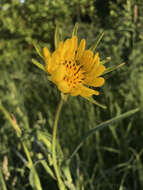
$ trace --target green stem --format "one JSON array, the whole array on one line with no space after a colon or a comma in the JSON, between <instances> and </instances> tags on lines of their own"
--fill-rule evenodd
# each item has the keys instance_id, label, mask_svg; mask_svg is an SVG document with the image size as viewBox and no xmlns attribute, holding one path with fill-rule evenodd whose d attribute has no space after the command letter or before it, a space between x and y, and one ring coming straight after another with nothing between
<instances>
[{"instance_id":1,"label":"green stem","mask_svg":"<svg viewBox=\"0 0 143 190\"><path fill-rule=\"evenodd\" d=\"M60 176L60 172L57 164L56 153L56 136L58 124L60 114L64 101L62 97L61 99L58 106L56 113L54 124L53 129L52 144L52 151L53 165L55 172L59 185L60 190L66 190L65 186Z\"/></svg>"}]
</instances>

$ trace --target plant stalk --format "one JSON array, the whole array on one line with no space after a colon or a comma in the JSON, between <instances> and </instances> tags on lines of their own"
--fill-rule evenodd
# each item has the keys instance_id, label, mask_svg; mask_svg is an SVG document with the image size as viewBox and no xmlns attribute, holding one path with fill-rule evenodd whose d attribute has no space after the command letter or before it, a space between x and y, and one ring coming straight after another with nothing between
<instances>
[{"instance_id":1,"label":"plant stalk","mask_svg":"<svg viewBox=\"0 0 143 190\"><path fill-rule=\"evenodd\" d=\"M58 167L56 156L56 138L58 123L61 110L63 106L64 100L62 97L57 108L56 115L55 114L55 119L53 129L52 144L52 151L53 165L57 179L59 186L60 190L66 190L65 186L62 180L60 175L60 171Z\"/></svg>"}]
</instances>

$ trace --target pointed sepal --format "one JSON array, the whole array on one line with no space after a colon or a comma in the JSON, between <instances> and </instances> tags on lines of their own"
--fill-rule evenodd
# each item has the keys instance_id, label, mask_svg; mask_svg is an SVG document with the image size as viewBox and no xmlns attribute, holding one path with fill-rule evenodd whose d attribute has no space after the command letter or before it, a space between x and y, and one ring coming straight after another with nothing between
<instances>
[{"instance_id":1,"label":"pointed sepal","mask_svg":"<svg viewBox=\"0 0 143 190\"><path fill-rule=\"evenodd\" d=\"M57 23L56 28L54 38L54 42L55 48L56 50L60 42L60 38L59 27Z\"/></svg>"},{"instance_id":2,"label":"pointed sepal","mask_svg":"<svg viewBox=\"0 0 143 190\"><path fill-rule=\"evenodd\" d=\"M76 23L73 30L72 34L72 38L74 36L77 36L78 27L78 23Z\"/></svg>"},{"instance_id":3,"label":"pointed sepal","mask_svg":"<svg viewBox=\"0 0 143 190\"><path fill-rule=\"evenodd\" d=\"M104 32L100 33L93 44L91 45L90 50L94 52L96 48L101 40L104 34Z\"/></svg>"},{"instance_id":4,"label":"pointed sepal","mask_svg":"<svg viewBox=\"0 0 143 190\"><path fill-rule=\"evenodd\" d=\"M42 70L47 72L44 66L36 60L34 59L32 59L32 62L38 67Z\"/></svg>"},{"instance_id":5,"label":"pointed sepal","mask_svg":"<svg viewBox=\"0 0 143 190\"><path fill-rule=\"evenodd\" d=\"M34 41L33 44L33 45L36 51L41 58L44 59L43 53L42 52L38 46Z\"/></svg>"},{"instance_id":6,"label":"pointed sepal","mask_svg":"<svg viewBox=\"0 0 143 190\"><path fill-rule=\"evenodd\" d=\"M111 61L111 57L107 57L105 60L101 61L100 60L100 65L103 65L110 61Z\"/></svg>"},{"instance_id":7,"label":"pointed sepal","mask_svg":"<svg viewBox=\"0 0 143 190\"><path fill-rule=\"evenodd\" d=\"M88 98L84 98L86 99L92 103L104 109L106 109L106 106L103 105L99 103L95 100L94 99L93 97L86 97Z\"/></svg>"},{"instance_id":8,"label":"pointed sepal","mask_svg":"<svg viewBox=\"0 0 143 190\"><path fill-rule=\"evenodd\" d=\"M125 65L125 63L122 63L116 66L112 66L108 68L103 72L102 76L113 71L118 69Z\"/></svg>"}]
</instances>

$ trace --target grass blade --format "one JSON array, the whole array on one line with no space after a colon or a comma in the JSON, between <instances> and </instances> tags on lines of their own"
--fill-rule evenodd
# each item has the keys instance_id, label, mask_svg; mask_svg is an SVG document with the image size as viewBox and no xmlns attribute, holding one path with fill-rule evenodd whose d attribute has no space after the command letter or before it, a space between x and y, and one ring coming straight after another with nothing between
<instances>
[{"instance_id":1,"label":"grass blade","mask_svg":"<svg viewBox=\"0 0 143 190\"><path fill-rule=\"evenodd\" d=\"M137 108L135 109L134 109L122 114L111 119L101 123L101 124L98 125L94 128L88 131L88 133L83 137L78 145L73 152L70 157L67 161L69 161L74 157L85 141L88 137L97 131L98 131L106 127L107 127L113 123L123 119L130 116L134 114L140 110L141 109Z\"/></svg>"},{"instance_id":2,"label":"grass blade","mask_svg":"<svg viewBox=\"0 0 143 190\"><path fill-rule=\"evenodd\" d=\"M0 171L0 187L2 187L2 190L7 190L7 189L4 178L2 172L1 168Z\"/></svg>"},{"instance_id":3,"label":"grass blade","mask_svg":"<svg viewBox=\"0 0 143 190\"><path fill-rule=\"evenodd\" d=\"M38 155L39 161L37 162L40 162L47 173L48 174L55 180L56 180L56 178L53 172L47 163L44 159L43 155L40 153Z\"/></svg>"},{"instance_id":4,"label":"grass blade","mask_svg":"<svg viewBox=\"0 0 143 190\"><path fill-rule=\"evenodd\" d=\"M32 168L31 166L29 178L30 184L33 188L35 190L42 190L42 188L39 177L36 171L34 165Z\"/></svg>"},{"instance_id":5,"label":"grass blade","mask_svg":"<svg viewBox=\"0 0 143 190\"><path fill-rule=\"evenodd\" d=\"M5 117L11 124L15 130L18 137L20 137L22 133L21 130L17 124L15 120L13 120L8 112L3 106L0 102L0 109L3 113Z\"/></svg>"}]
</instances>

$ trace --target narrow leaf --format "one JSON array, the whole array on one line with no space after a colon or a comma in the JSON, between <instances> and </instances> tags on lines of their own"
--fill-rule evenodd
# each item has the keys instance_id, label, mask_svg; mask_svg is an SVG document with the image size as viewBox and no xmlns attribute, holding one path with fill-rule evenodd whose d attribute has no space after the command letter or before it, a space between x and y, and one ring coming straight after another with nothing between
<instances>
[{"instance_id":1,"label":"narrow leaf","mask_svg":"<svg viewBox=\"0 0 143 190\"><path fill-rule=\"evenodd\" d=\"M96 48L101 40L104 34L104 32L103 32L101 33L100 33L93 44L92 46L91 44L90 50L94 52Z\"/></svg>"},{"instance_id":2,"label":"narrow leaf","mask_svg":"<svg viewBox=\"0 0 143 190\"><path fill-rule=\"evenodd\" d=\"M45 155L47 156L49 163L49 165L52 165L53 164L52 160L52 156L51 149L52 148L51 141L51 136L45 134L39 131L37 131L37 136L38 140L42 142L44 145L45 143L46 148L47 146L48 153L46 150ZM42 145L37 144L40 146Z\"/></svg>"},{"instance_id":3,"label":"narrow leaf","mask_svg":"<svg viewBox=\"0 0 143 190\"><path fill-rule=\"evenodd\" d=\"M40 162L43 166L45 170L47 173L48 174L54 179L56 180L56 178L53 172L50 167L49 167L47 163L44 159L41 153L40 153L37 155L40 160Z\"/></svg>"},{"instance_id":4,"label":"narrow leaf","mask_svg":"<svg viewBox=\"0 0 143 190\"><path fill-rule=\"evenodd\" d=\"M123 119L130 116L134 114L140 110L141 109L137 108L135 109L134 109L122 114L111 119L101 123L101 124L98 125L94 128L88 131L88 133L83 137L78 145L73 152L70 157L67 161L68 162L74 157L85 141L89 136L95 133L95 132L100 130L111 125L113 123Z\"/></svg>"},{"instance_id":5,"label":"narrow leaf","mask_svg":"<svg viewBox=\"0 0 143 190\"><path fill-rule=\"evenodd\" d=\"M16 121L17 120L13 120L8 112L3 106L0 102L0 109L3 113L6 119L8 119L8 120L11 124L15 130L18 137L20 137L22 133L20 128Z\"/></svg>"},{"instance_id":6,"label":"narrow leaf","mask_svg":"<svg viewBox=\"0 0 143 190\"><path fill-rule=\"evenodd\" d=\"M35 190L42 190L42 189L39 177L34 167L35 166L33 166L30 171L29 179L30 183L30 184L33 188Z\"/></svg>"},{"instance_id":7,"label":"narrow leaf","mask_svg":"<svg viewBox=\"0 0 143 190\"><path fill-rule=\"evenodd\" d=\"M46 71L45 67L40 63L36 60L34 59L32 59L32 61L35 65L41 69L41 70Z\"/></svg>"},{"instance_id":8,"label":"narrow leaf","mask_svg":"<svg viewBox=\"0 0 143 190\"><path fill-rule=\"evenodd\" d=\"M27 161L20 152L18 152L14 147L13 149L14 153L16 154L25 165L25 166L29 166Z\"/></svg>"},{"instance_id":9,"label":"narrow leaf","mask_svg":"<svg viewBox=\"0 0 143 190\"><path fill-rule=\"evenodd\" d=\"M3 190L7 190L6 184L2 173L2 170L0 170L0 186L2 189Z\"/></svg>"},{"instance_id":10,"label":"narrow leaf","mask_svg":"<svg viewBox=\"0 0 143 190\"><path fill-rule=\"evenodd\" d=\"M27 168L28 166L29 170L33 165L32 159L29 151L25 143L26 142L22 142L22 143L24 150L25 153L28 160Z\"/></svg>"}]
</instances>

